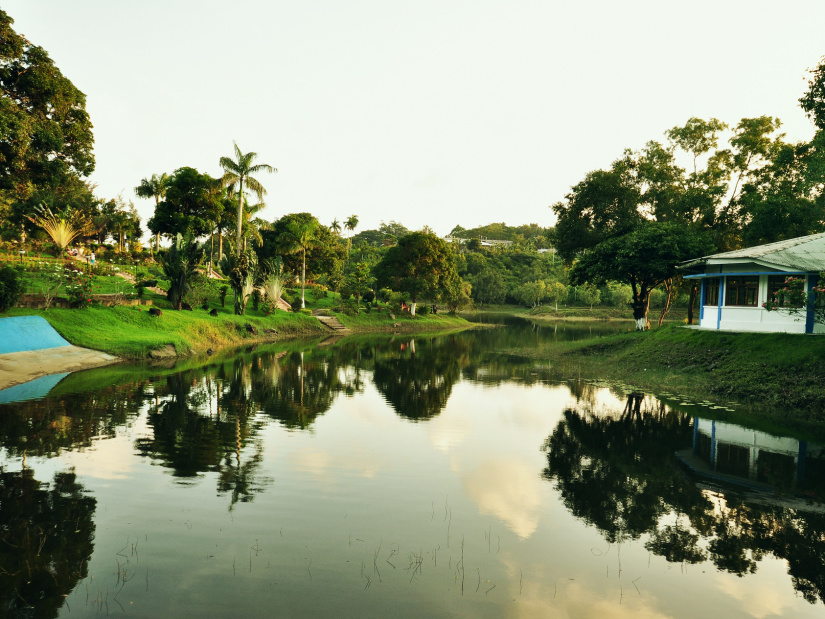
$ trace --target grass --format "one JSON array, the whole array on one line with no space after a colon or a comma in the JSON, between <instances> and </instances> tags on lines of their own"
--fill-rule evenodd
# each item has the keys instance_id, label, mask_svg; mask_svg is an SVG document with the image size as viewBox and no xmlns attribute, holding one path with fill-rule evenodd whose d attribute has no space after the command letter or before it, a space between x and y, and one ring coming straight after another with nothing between
<instances>
[{"instance_id":1,"label":"grass","mask_svg":"<svg viewBox=\"0 0 825 619\"><path fill-rule=\"evenodd\" d=\"M120 306L111 308L92 306L81 310L52 308L46 312L16 308L9 315L42 315L66 339L73 344L102 351L125 358L136 359L146 358L150 352L171 344L179 354L189 354L273 338L263 333L263 329L276 329L280 335L319 334L326 330L314 317L278 311L268 317L253 314L237 316L229 309L219 309L216 318L201 310L189 311L174 311L166 309L160 317L151 316L146 308ZM260 331L257 336L245 331L248 323Z\"/></svg>"},{"instance_id":2,"label":"grass","mask_svg":"<svg viewBox=\"0 0 825 619\"><path fill-rule=\"evenodd\" d=\"M711 397L721 401L745 404L748 419L760 419L765 423L787 425L803 430L825 428L825 341L819 336L771 333L732 333L686 329L674 324L641 333L631 332L587 341L560 343L537 349L511 349L504 352L515 356L545 360L558 369L587 377L608 376L612 379L630 382L644 389L677 393L700 398Z\"/></svg>"}]
</instances>

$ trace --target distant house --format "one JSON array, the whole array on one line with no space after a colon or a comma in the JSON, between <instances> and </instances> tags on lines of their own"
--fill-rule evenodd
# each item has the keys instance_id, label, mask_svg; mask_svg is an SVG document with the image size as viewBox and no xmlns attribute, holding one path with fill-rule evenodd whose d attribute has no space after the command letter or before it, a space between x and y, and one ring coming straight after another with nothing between
<instances>
[{"instance_id":1,"label":"distant house","mask_svg":"<svg viewBox=\"0 0 825 619\"><path fill-rule=\"evenodd\" d=\"M792 276L805 278L805 287L808 292L816 285L820 271L825 270L825 233L821 233L733 251L706 256L685 262L680 267L693 273L684 277L688 279L694 278L701 280L700 328L722 330L803 333L825 333L825 325L815 323L812 309L807 309L802 318L777 311L768 312L762 306L778 289L782 288L787 277Z\"/></svg>"}]
</instances>

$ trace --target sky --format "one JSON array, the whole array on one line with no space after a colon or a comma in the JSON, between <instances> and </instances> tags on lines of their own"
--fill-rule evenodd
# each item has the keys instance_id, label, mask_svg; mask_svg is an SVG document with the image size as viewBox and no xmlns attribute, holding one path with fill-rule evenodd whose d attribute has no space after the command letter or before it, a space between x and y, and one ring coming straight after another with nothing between
<instances>
[{"instance_id":1,"label":"sky","mask_svg":"<svg viewBox=\"0 0 825 619\"><path fill-rule=\"evenodd\" d=\"M234 155L233 142L279 172L257 176L268 192L262 218L271 221L288 213L311 212L324 224L358 215L358 232L394 220L415 231L425 225L444 236L456 225L470 228L491 223L554 225L551 207L591 170L608 167L627 148L638 149L694 116L736 124L741 118L767 115L780 118L788 140L810 140L814 128L798 106L809 73L825 54L825 1L697 0L693 2L529 0L277 0L251 1L172 0L131 2L107 0L3 0L0 6L15 20L14 29L45 49L63 73L87 96L87 108L94 126L96 169L91 178L99 197L133 200L145 222L153 214L154 202L137 198L133 191L142 178L188 166L219 177L219 158Z\"/></svg>"}]
</instances>

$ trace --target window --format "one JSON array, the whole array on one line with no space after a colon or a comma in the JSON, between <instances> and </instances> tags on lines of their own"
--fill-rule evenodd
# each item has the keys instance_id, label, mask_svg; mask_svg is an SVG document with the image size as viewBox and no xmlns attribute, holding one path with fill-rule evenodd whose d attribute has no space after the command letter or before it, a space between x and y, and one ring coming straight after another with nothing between
<instances>
[{"instance_id":1,"label":"window","mask_svg":"<svg viewBox=\"0 0 825 619\"><path fill-rule=\"evenodd\" d=\"M719 288L720 280L717 278L710 278L706 280L705 287L705 294L704 305L709 306L716 306L719 302Z\"/></svg>"},{"instance_id":2,"label":"window","mask_svg":"<svg viewBox=\"0 0 825 619\"><path fill-rule=\"evenodd\" d=\"M730 306L757 306L757 301L759 280L759 276L737 276L726 278L725 305Z\"/></svg>"},{"instance_id":3,"label":"window","mask_svg":"<svg viewBox=\"0 0 825 619\"><path fill-rule=\"evenodd\" d=\"M769 300L775 298L777 291L781 289L785 286L785 282L788 276L783 274L784 275L770 275L768 278L768 284L767 297Z\"/></svg>"}]
</instances>

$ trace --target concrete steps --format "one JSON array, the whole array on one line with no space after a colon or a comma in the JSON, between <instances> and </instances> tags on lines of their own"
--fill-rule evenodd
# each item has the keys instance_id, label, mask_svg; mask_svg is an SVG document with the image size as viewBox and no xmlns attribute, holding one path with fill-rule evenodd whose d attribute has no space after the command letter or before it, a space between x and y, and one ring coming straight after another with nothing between
<instances>
[{"instance_id":1,"label":"concrete steps","mask_svg":"<svg viewBox=\"0 0 825 619\"><path fill-rule=\"evenodd\" d=\"M312 313L319 321L335 333L339 333L343 334L351 331L342 324L334 317L321 314L316 311Z\"/></svg>"}]
</instances>

